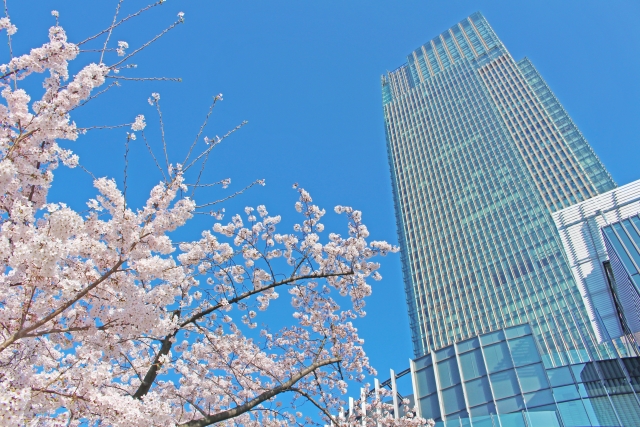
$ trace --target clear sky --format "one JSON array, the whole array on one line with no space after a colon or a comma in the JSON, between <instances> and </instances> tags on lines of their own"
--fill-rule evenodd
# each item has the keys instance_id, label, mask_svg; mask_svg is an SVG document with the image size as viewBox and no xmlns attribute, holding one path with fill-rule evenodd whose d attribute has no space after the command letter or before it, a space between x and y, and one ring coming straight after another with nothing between
<instances>
[{"instance_id":1,"label":"clear sky","mask_svg":"<svg viewBox=\"0 0 640 427\"><path fill-rule=\"evenodd\" d=\"M233 180L232 190L261 177L266 179L267 187L255 189L225 205L228 212L239 211L244 205L266 204L270 211L292 216L295 195L290 186L296 181L310 191L315 200L329 211L337 204L350 205L362 210L373 238L397 242L383 124L379 76L403 64L408 53L473 12L481 11L516 60L529 56L619 185L640 178L640 115L640 52L640 1L462 1L417 1L329 0L321 2L282 0L258 1L168 0L166 4L115 33L114 40L126 40L132 50L173 22L178 11L185 12L185 22L135 59L139 67L121 75L182 77L183 83L151 82L126 84L76 115L78 126L131 122L136 114L145 114L151 127L157 120L146 100L151 92L161 93L172 159L181 161L199 126L213 94L224 93L224 101L217 107L208 135L222 134L245 119L250 123L218 150L205 175L209 182L227 177ZM358 322L369 356L386 380L389 368L404 370L412 353L399 256L382 259L384 280L376 285L364 319ZM78 41L110 24L116 0L8 0L10 15L19 29L15 37L14 54L46 40L47 28L54 23L49 10L57 9L71 41ZM71 146L81 155L81 162L96 175L122 178L123 130L90 133ZM78 171L61 171L52 197L76 203L78 208L94 193L87 177ZM139 146L135 146L129 193L148 194L148 187L160 178ZM148 3L137 0L124 0L124 15ZM191 229L210 226L205 219ZM342 224L328 220L327 230Z\"/></svg>"}]
</instances>

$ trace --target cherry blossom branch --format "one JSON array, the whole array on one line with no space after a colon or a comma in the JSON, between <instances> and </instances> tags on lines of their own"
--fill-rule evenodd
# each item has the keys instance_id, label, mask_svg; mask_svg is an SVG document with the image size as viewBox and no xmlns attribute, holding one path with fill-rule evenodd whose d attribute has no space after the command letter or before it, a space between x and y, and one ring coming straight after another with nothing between
<instances>
[{"instance_id":1,"label":"cherry blossom branch","mask_svg":"<svg viewBox=\"0 0 640 427\"><path fill-rule=\"evenodd\" d=\"M149 144L145 134L144 131L140 131L146 146L156 165L156 166L161 173L165 182L167 182L167 178L162 168L161 168L157 159L151 148L150 144Z\"/></svg>"},{"instance_id":2,"label":"cherry blossom branch","mask_svg":"<svg viewBox=\"0 0 640 427\"><path fill-rule=\"evenodd\" d=\"M202 208L210 206L221 203L228 200L236 197L252 187L258 184L260 185L264 185L264 179L260 179L262 180L257 180L240 190L222 199L196 206L196 209Z\"/></svg>"},{"instance_id":3,"label":"cherry blossom branch","mask_svg":"<svg viewBox=\"0 0 640 427\"><path fill-rule=\"evenodd\" d=\"M168 355L178 331L191 323L195 324L201 318L227 305L220 303L214 306L193 315L179 324L178 328L171 334L164 338L161 342L161 346L143 380L133 396L135 399L140 399L148 393L157 376L159 370L161 366L161 358ZM292 277L278 282L275 282L267 286L245 292L239 296L228 301L227 304L235 304L253 295L264 292L266 290L271 289L300 280L314 279L332 277L353 274L353 270L345 273L343 272L336 273L318 274Z\"/></svg>"},{"instance_id":4,"label":"cherry blossom branch","mask_svg":"<svg viewBox=\"0 0 640 427\"><path fill-rule=\"evenodd\" d=\"M192 152L208 123L208 121L218 100L222 100L222 95L220 94L215 96L212 102L206 115L205 119L200 128L193 142L188 151L184 161L183 160L182 164L186 164Z\"/></svg>"},{"instance_id":5,"label":"cherry blossom branch","mask_svg":"<svg viewBox=\"0 0 640 427\"><path fill-rule=\"evenodd\" d=\"M299 388L295 387L291 387L290 390L303 396L326 416L327 416L330 421L335 425L339 425L339 423L324 406L320 405L310 394Z\"/></svg>"},{"instance_id":6,"label":"cherry blossom branch","mask_svg":"<svg viewBox=\"0 0 640 427\"><path fill-rule=\"evenodd\" d=\"M182 78L159 77L133 77L113 76L105 76L105 78L110 79L124 80L133 81L165 81L182 82Z\"/></svg>"},{"instance_id":7,"label":"cherry blossom branch","mask_svg":"<svg viewBox=\"0 0 640 427\"><path fill-rule=\"evenodd\" d=\"M99 63L102 64L103 62L104 54L113 31L121 5L123 1L124 0L119 0L118 4L117 4L115 13L113 19L112 25L109 27L106 40L105 40L103 49L102 50Z\"/></svg>"},{"instance_id":8,"label":"cherry blossom branch","mask_svg":"<svg viewBox=\"0 0 640 427\"><path fill-rule=\"evenodd\" d=\"M123 63L156 41L178 25L184 22L184 20L181 16L180 19L174 23L164 30L159 34L136 50L126 56L121 60L114 64L109 67L111 69L115 69L119 65Z\"/></svg>"},{"instance_id":9,"label":"cherry blossom branch","mask_svg":"<svg viewBox=\"0 0 640 427\"><path fill-rule=\"evenodd\" d=\"M275 282L263 287L257 288L246 292L232 299L227 301L227 304L234 304L246 299L255 294L262 293L267 290L271 289L301 280L316 279L343 276L354 274L353 270L346 272L329 273L319 274L315 274L300 276L290 277L281 281ZM181 328L200 319L205 316L227 305L219 303L194 315L180 323L180 328Z\"/></svg>"},{"instance_id":10,"label":"cherry blossom branch","mask_svg":"<svg viewBox=\"0 0 640 427\"><path fill-rule=\"evenodd\" d=\"M116 272L125 261L121 258L114 266L98 279L84 289L54 311L40 320L25 328L22 328L13 334L13 335L0 345L0 352L3 351L16 341L22 338L27 334L43 325L56 317L76 302L83 298L89 292Z\"/></svg>"},{"instance_id":11,"label":"cherry blossom branch","mask_svg":"<svg viewBox=\"0 0 640 427\"><path fill-rule=\"evenodd\" d=\"M201 158L206 155L216 146L225 139L229 137L229 136L237 131L248 123L247 121L243 121L242 123L226 133L223 137L220 138L216 141L211 143L209 147L199 155L187 166L182 168L185 173L189 168L190 168Z\"/></svg>"},{"instance_id":12,"label":"cherry blossom branch","mask_svg":"<svg viewBox=\"0 0 640 427\"><path fill-rule=\"evenodd\" d=\"M299 381L311 373L324 366L340 362L341 358L334 358L318 361L293 376L287 381L280 385L264 392L255 398L237 407L211 415L209 415L201 419L189 421L178 425L180 427L205 427L215 423L236 417L247 412L256 406L284 392L291 391L291 388Z\"/></svg>"},{"instance_id":13,"label":"cherry blossom branch","mask_svg":"<svg viewBox=\"0 0 640 427\"><path fill-rule=\"evenodd\" d=\"M116 86L120 86L118 82L114 82L109 85L104 89L89 97L84 101L76 106L70 109L69 108L69 112L81 107L85 105L90 101L96 98L105 93L113 87Z\"/></svg>"},{"instance_id":14,"label":"cherry blossom branch","mask_svg":"<svg viewBox=\"0 0 640 427\"><path fill-rule=\"evenodd\" d=\"M89 37L75 45L79 46L100 36L116 28L125 22L156 6L160 5L167 0L161 0L153 4L149 5L130 15L122 19L117 23L94 35Z\"/></svg>"}]
</instances>

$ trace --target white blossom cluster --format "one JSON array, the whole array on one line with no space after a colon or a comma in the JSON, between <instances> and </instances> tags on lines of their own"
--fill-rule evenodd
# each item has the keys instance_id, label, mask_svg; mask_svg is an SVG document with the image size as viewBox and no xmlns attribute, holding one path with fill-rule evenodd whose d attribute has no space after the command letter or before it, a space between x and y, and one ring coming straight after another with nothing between
<instances>
[{"instance_id":1,"label":"white blossom cluster","mask_svg":"<svg viewBox=\"0 0 640 427\"><path fill-rule=\"evenodd\" d=\"M186 195L185 173L179 164L170 168L169 179L153 187L144 206L133 210L112 178L95 179L96 198L87 201L88 211L80 214L63 203L46 201L58 165L73 167L78 165L78 156L58 145L61 140L76 140L80 134L69 113L92 95L113 69L103 63L88 63L70 79L67 65L79 55L78 46L68 42L64 30L56 25L49 30L49 42L0 66L0 88L4 103L0 104L0 286L0 425L194 426L199 425L292 426L307 423L298 406L311 402L326 420L342 426L348 421L337 418L347 380L363 381L366 374L374 374L353 321L364 314L365 300L371 293L369 279L380 280L379 264L370 259L398 250L385 242L371 242L360 211L338 206L335 211L345 217L348 234L325 233L321 220L325 213L304 189L298 188L299 200L295 205L303 220L290 232L277 231L282 218L260 205L202 232L200 239L176 244L173 232L187 223L197 211L196 203ZM274 330L260 321L261 313L286 294L294 310L289 326ZM410 416L396 421L377 399L366 425L401 426L428 425L426 420ZM32 74L43 74L45 93L36 102L16 83ZM7 18L1 18L0 27L12 35L16 30ZM141 132L147 124L140 114L130 128ZM128 43L118 42L117 55L123 55ZM157 104L160 96L154 92L148 103ZM215 215L221 221L223 209Z\"/></svg>"}]
</instances>

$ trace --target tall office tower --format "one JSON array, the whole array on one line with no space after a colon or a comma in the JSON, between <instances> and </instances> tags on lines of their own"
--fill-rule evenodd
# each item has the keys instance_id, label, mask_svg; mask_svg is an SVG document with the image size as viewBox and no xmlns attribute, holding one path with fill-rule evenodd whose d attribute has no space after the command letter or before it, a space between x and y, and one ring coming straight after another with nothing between
<instances>
[{"instance_id":1,"label":"tall office tower","mask_svg":"<svg viewBox=\"0 0 640 427\"><path fill-rule=\"evenodd\" d=\"M614 188L614 182L546 83L528 59L514 60L482 15L477 12L412 52L405 64L381 78L388 150L415 356L419 356L476 335L522 323L530 323L546 367L613 357L612 345L598 343L564 254L550 213Z\"/></svg>"}]
</instances>

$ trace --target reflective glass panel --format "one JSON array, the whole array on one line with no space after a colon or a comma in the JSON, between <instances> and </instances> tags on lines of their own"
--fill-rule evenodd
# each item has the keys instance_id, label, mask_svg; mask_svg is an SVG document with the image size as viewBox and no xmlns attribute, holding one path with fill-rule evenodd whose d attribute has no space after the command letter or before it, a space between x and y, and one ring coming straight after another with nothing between
<instances>
[{"instance_id":1,"label":"reflective glass panel","mask_svg":"<svg viewBox=\"0 0 640 427\"><path fill-rule=\"evenodd\" d=\"M594 381L599 380L599 376L593 362L592 363L572 365L571 368L575 381L579 382Z\"/></svg>"},{"instance_id":2,"label":"reflective glass panel","mask_svg":"<svg viewBox=\"0 0 640 427\"><path fill-rule=\"evenodd\" d=\"M487 377L483 377L465 383L466 394L469 406L473 406L488 402L492 400L490 387L489 382Z\"/></svg>"},{"instance_id":3,"label":"reflective glass panel","mask_svg":"<svg viewBox=\"0 0 640 427\"><path fill-rule=\"evenodd\" d=\"M578 384L579 392L582 397L591 397L606 396L606 391L603 385L600 381L589 381L591 382L582 383Z\"/></svg>"},{"instance_id":4,"label":"reflective glass panel","mask_svg":"<svg viewBox=\"0 0 640 427\"><path fill-rule=\"evenodd\" d=\"M485 404L470 408L470 414L472 418L476 417L477 416L486 416L494 414L496 414L496 410L495 405L491 402ZM475 421L474 419L474 423L475 425Z\"/></svg>"},{"instance_id":5,"label":"reflective glass panel","mask_svg":"<svg viewBox=\"0 0 640 427\"><path fill-rule=\"evenodd\" d=\"M432 364L431 360L431 356L430 354L423 357L414 360L415 368L417 370Z\"/></svg>"},{"instance_id":6,"label":"reflective glass panel","mask_svg":"<svg viewBox=\"0 0 640 427\"><path fill-rule=\"evenodd\" d=\"M435 419L441 417L439 403L437 394L433 394L431 395L420 399L420 404L421 412L423 417L428 418Z\"/></svg>"},{"instance_id":7,"label":"reflective glass panel","mask_svg":"<svg viewBox=\"0 0 640 427\"><path fill-rule=\"evenodd\" d=\"M505 340L504 332L501 330L479 336L483 346L486 345Z\"/></svg>"},{"instance_id":8,"label":"reflective glass panel","mask_svg":"<svg viewBox=\"0 0 640 427\"><path fill-rule=\"evenodd\" d=\"M533 363L538 363L540 359L533 337L529 335L518 338L509 340L509 346L511 350L511 355L516 366L521 366Z\"/></svg>"},{"instance_id":9,"label":"reflective glass panel","mask_svg":"<svg viewBox=\"0 0 640 427\"><path fill-rule=\"evenodd\" d=\"M599 397L597 398L583 399L583 405L593 426L604 427L618 425L619 423L617 419L608 397Z\"/></svg>"},{"instance_id":10,"label":"reflective glass panel","mask_svg":"<svg viewBox=\"0 0 640 427\"><path fill-rule=\"evenodd\" d=\"M463 354L459 356L463 379L468 380L482 376L486 374L486 371L482 357L481 350L477 349Z\"/></svg>"},{"instance_id":11,"label":"reflective glass panel","mask_svg":"<svg viewBox=\"0 0 640 427\"><path fill-rule=\"evenodd\" d=\"M538 364L517 368L517 372L521 388L524 393L548 388L549 386L542 364L538 363Z\"/></svg>"},{"instance_id":12,"label":"reflective glass panel","mask_svg":"<svg viewBox=\"0 0 640 427\"><path fill-rule=\"evenodd\" d=\"M433 366L429 366L426 368L416 372L416 385L419 397L425 396L429 394L437 391L434 373L433 370Z\"/></svg>"},{"instance_id":13,"label":"reflective glass panel","mask_svg":"<svg viewBox=\"0 0 640 427\"><path fill-rule=\"evenodd\" d=\"M499 425L498 416L496 415L481 415L477 416L473 416L471 417L473 427L495 427Z\"/></svg>"},{"instance_id":14,"label":"reflective glass panel","mask_svg":"<svg viewBox=\"0 0 640 427\"><path fill-rule=\"evenodd\" d=\"M523 418L523 414L519 413L501 413L500 418L500 422L502 427L527 427Z\"/></svg>"},{"instance_id":15,"label":"reflective glass panel","mask_svg":"<svg viewBox=\"0 0 640 427\"><path fill-rule=\"evenodd\" d=\"M515 338L526 335L531 333L530 325L526 324L522 324L524 325L521 325L505 329L505 334L508 339L513 338Z\"/></svg>"},{"instance_id":16,"label":"reflective glass panel","mask_svg":"<svg viewBox=\"0 0 640 427\"><path fill-rule=\"evenodd\" d=\"M519 393L519 389L517 379L514 370L510 370L501 372L490 376L491 381L491 385L496 399L512 396Z\"/></svg>"},{"instance_id":17,"label":"reflective glass panel","mask_svg":"<svg viewBox=\"0 0 640 427\"><path fill-rule=\"evenodd\" d=\"M451 357L455 355L455 350L454 346L450 346L435 352L434 354L435 356L435 360L438 361L446 359L446 358Z\"/></svg>"},{"instance_id":18,"label":"reflective glass panel","mask_svg":"<svg viewBox=\"0 0 640 427\"><path fill-rule=\"evenodd\" d=\"M553 369L547 369L546 371L550 382L552 386L560 386L574 383L573 382L573 378L570 371L568 367L560 367Z\"/></svg>"},{"instance_id":19,"label":"reflective glass panel","mask_svg":"<svg viewBox=\"0 0 640 427\"><path fill-rule=\"evenodd\" d=\"M558 408L565 427L581 427L590 426L591 424L581 400L575 400L573 401L558 403Z\"/></svg>"},{"instance_id":20,"label":"reflective glass panel","mask_svg":"<svg viewBox=\"0 0 640 427\"><path fill-rule=\"evenodd\" d=\"M568 386L557 387L553 389L553 393L555 397L556 401L560 402L561 401L571 400L581 398L575 385L566 385Z\"/></svg>"},{"instance_id":21,"label":"reflective glass panel","mask_svg":"<svg viewBox=\"0 0 640 427\"><path fill-rule=\"evenodd\" d=\"M465 407L464 397L461 384L456 386L446 389L442 391L443 407L444 405L445 414L450 414L458 412L464 409Z\"/></svg>"},{"instance_id":22,"label":"reflective glass panel","mask_svg":"<svg viewBox=\"0 0 640 427\"><path fill-rule=\"evenodd\" d=\"M491 373L510 368L513 367L509 353L509 349L506 342L502 342L484 348L485 361L489 372Z\"/></svg>"},{"instance_id":23,"label":"reflective glass panel","mask_svg":"<svg viewBox=\"0 0 640 427\"><path fill-rule=\"evenodd\" d=\"M465 352L480 347L479 341L477 337L473 338L465 341L463 341L457 344L457 348L459 353Z\"/></svg>"},{"instance_id":24,"label":"reflective glass panel","mask_svg":"<svg viewBox=\"0 0 640 427\"><path fill-rule=\"evenodd\" d=\"M548 427L560 427L560 423L556 409L555 404L544 407L534 408L528 408L528 411L526 415L529 425L533 427L541 426Z\"/></svg>"},{"instance_id":25,"label":"reflective glass panel","mask_svg":"<svg viewBox=\"0 0 640 427\"><path fill-rule=\"evenodd\" d=\"M460 378L456 359L455 357L437 363L438 373L440 384L440 388L445 388L460 382Z\"/></svg>"},{"instance_id":26,"label":"reflective glass panel","mask_svg":"<svg viewBox=\"0 0 640 427\"><path fill-rule=\"evenodd\" d=\"M497 401L497 409L498 413L505 414L509 413L523 410L525 408L523 400L521 396L515 396L510 398L504 399Z\"/></svg>"},{"instance_id":27,"label":"reflective glass panel","mask_svg":"<svg viewBox=\"0 0 640 427\"><path fill-rule=\"evenodd\" d=\"M554 403L553 396L551 390L547 389L546 390L542 390L531 393L525 394L524 398L527 405L529 409L533 407L542 406Z\"/></svg>"}]
</instances>

